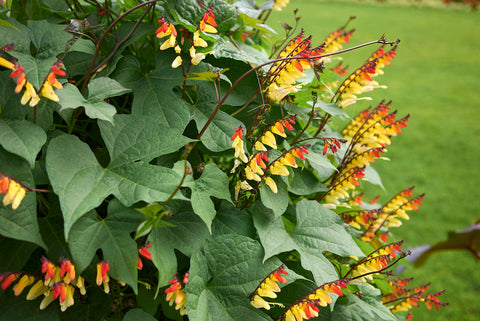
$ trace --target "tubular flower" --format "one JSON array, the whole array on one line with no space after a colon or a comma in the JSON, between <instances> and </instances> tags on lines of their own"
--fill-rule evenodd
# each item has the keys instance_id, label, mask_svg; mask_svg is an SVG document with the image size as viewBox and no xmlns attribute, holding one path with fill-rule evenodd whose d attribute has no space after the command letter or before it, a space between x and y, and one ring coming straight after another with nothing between
<instances>
[{"instance_id":1,"label":"tubular flower","mask_svg":"<svg viewBox=\"0 0 480 321\"><path fill-rule=\"evenodd\" d=\"M14 273L7 272L5 273L0 274L0 282L4 281L3 282L1 286L2 290L4 290L8 288L14 281L18 279L19 275Z\"/></svg>"},{"instance_id":2,"label":"tubular flower","mask_svg":"<svg viewBox=\"0 0 480 321\"><path fill-rule=\"evenodd\" d=\"M32 286L27 294L26 299L29 300L33 300L40 296L41 295L46 294L50 289L50 287L46 286L42 280L39 280Z\"/></svg>"},{"instance_id":3,"label":"tubular flower","mask_svg":"<svg viewBox=\"0 0 480 321\"><path fill-rule=\"evenodd\" d=\"M175 274L175 278L169 281L170 286L164 291L166 294L166 300L171 307L175 302L175 310L179 310L180 315L187 315L186 304L186 295L183 291L184 287L188 282L188 278L189 274L186 272L181 283Z\"/></svg>"},{"instance_id":4,"label":"tubular flower","mask_svg":"<svg viewBox=\"0 0 480 321\"><path fill-rule=\"evenodd\" d=\"M333 282L327 283L313 290L292 305L288 307L284 313L279 319L287 321L299 321L311 319L319 316L319 307L325 307L333 302L332 298L330 297L329 293L334 293L340 296L344 295L341 288L346 288L351 279L342 279Z\"/></svg>"},{"instance_id":5,"label":"tubular flower","mask_svg":"<svg viewBox=\"0 0 480 321\"><path fill-rule=\"evenodd\" d=\"M137 269L141 270L143 267L143 263L140 257L141 256L145 257L146 258L151 261L152 259L150 250L148 249L152 247L152 246L149 241L147 243L139 247L138 251L139 255L137 263Z\"/></svg>"},{"instance_id":6,"label":"tubular flower","mask_svg":"<svg viewBox=\"0 0 480 321\"><path fill-rule=\"evenodd\" d=\"M25 288L26 287L34 283L35 279L33 276L27 275L26 274L22 276L22 277L16 284L13 288L13 289L15 296L19 296L23 291Z\"/></svg>"},{"instance_id":7,"label":"tubular flower","mask_svg":"<svg viewBox=\"0 0 480 321\"><path fill-rule=\"evenodd\" d=\"M45 284L48 285L51 283L49 282L55 278L56 271L57 269L55 265L51 262L44 256L41 257L42 266L42 270L41 270L45 275L44 280L45 278Z\"/></svg>"},{"instance_id":8,"label":"tubular flower","mask_svg":"<svg viewBox=\"0 0 480 321\"><path fill-rule=\"evenodd\" d=\"M60 258L61 265L60 266L60 277L64 277L64 282L68 285L71 281L75 280L75 268L73 264L72 264L70 260L62 257L63 258Z\"/></svg>"},{"instance_id":9,"label":"tubular flower","mask_svg":"<svg viewBox=\"0 0 480 321\"><path fill-rule=\"evenodd\" d=\"M374 280L372 275L377 273L387 267L388 267L388 262L391 258L390 255L380 255L375 253L370 255L366 258L357 263L355 267L351 272L352 277L355 278L357 283L363 283L367 280Z\"/></svg>"},{"instance_id":10,"label":"tubular flower","mask_svg":"<svg viewBox=\"0 0 480 321\"><path fill-rule=\"evenodd\" d=\"M99 286L103 283L105 293L109 293L110 289L109 288L109 281L110 279L108 275L108 271L111 269L107 260L104 260L97 264L97 269L96 284Z\"/></svg>"},{"instance_id":11,"label":"tubular flower","mask_svg":"<svg viewBox=\"0 0 480 321\"><path fill-rule=\"evenodd\" d=\"M251 303L255 308L263 308L269 311L271 303L268 302L263 299L264 297L273 298L277 298L276 292L280 292L280 288L277 282L281 283L285 283L288 281L281 275L287 275L288 273L285 269L284 264L278 268L265 277L262 281L257 287L250 297Z\"/></svg>"},{"instance_id":12,"label":"tubular flower","mask_svg":"<svg viewBox=\"0 0 480 321\"><path fill-rule=\"evenodd\" d=\"M5 195L3 199L3 206L7 206L11 204L13 210L16 210L19 206L24 197L25 197L28 190L24 185L20 183L8 176L4 174L0 173L0 192Z\"/></svg>"}]
</instances>

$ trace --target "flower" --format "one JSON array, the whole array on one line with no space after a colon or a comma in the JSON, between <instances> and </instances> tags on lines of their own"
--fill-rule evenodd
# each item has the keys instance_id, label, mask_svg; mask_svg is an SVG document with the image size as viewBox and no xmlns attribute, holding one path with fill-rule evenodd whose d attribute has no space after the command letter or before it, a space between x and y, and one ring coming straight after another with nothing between
<instances>
[{"instance_id":1,"label":"flower","mask_svg":"<svg viewBox=\"0 0 480 321\"><path fill-rule=\"evenodd\" d=\"M111 269L107 260L104 260L97 264L97 269L96 284L100 286L103 283L105 293L109 293L110 289L108 283L110 279L108 275L108 271Z\"/></svg>"},{"instance_id":2,"label":"flower","mask_svg":"<svg viewBox=\"0 0 480 321\"><path fill-rule=\"evenodd\" d=\"M54 279L55 276L56 266L51 262L44 256L41 257L42 267L42 273L45 273L45 285L49 285L50 282L49 281Z\"/></svg>"},{"instance_id":3,"label":"flower","mask_svg":"<svg viewBox=\"0 0 480 321\"><path fill-rule=\"evenodd\" d=\"M46 286L42 280L39 280L32 286L27 294L26 299L29 300L33 300L40 296L41 295L47 293L50 289L50 287Z\"/></svg>"},{"instance_id":4,"label":"flower","mask_svg":"<svg viewBox=\"0 0 480 321\"><path fill-rule=\"evenodd\" d=\"M15 296L18 296L23 292L24 288L32 284L35 280L35 278L33 276L25 274L22 277L16 284L13 289L14 291Z\"/></svg>"},{"instance_id":5,"label":"flower","mask_svg":"<svg viewBox=\"0 0 480 321\"><path fill-rule=\"evenodd\" d=\"M75 268L73 264L72 264L70 260L62 257L60 260L61 264L60 269L60 277L64 277L65 275L64 282L68 284L69 283L75 279Z\"/></svg>"}]
</instances>

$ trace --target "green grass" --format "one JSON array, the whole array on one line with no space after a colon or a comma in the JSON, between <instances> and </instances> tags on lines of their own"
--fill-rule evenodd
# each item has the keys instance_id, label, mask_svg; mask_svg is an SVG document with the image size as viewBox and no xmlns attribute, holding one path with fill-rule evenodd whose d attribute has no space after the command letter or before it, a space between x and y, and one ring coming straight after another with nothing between
<instances>
[{"instance_id":1,"label":"green grass","mask_svg":"<svg viewBox=\"0 0 480 321\"><path fill-rule=\"evenodd\" d=\"M313 34L313 45L319 44L329 32L342 25L352 14L358 18L350 25L357 29L350 46L377 39L384 33L389 40L401 39L397 57L384 69L386 74L375 79L390 88L376 90L373 95L375 103L382 99L393 100L393 108L399 109L399 117L410 113L411 117L402 135L394 138L386 156L392 161L379 161L373 165L382 176L386 191L374 189L370 195L380 194L382 200L386 200L404 188L415 185L415 194L426 193L424 204L418 212L412 212L410 221L405 222L401 228L394 230L397 237L406 240L407 247L437 242L445 239L449 230L461 230L480 218L479 184L480 170L477 161L480 156L480 96L479 92L480 74L480 13L471 11L413 7L370 3L353 3L313 0L292 0L289 9L272 15L270 23L276 20L292 23L291 9L297 7L302 18L302 24L307 34ZM416 277L417 284L431 282L433 290L448 289L442 299L450 302L450 306L437 311L427 311L424 307L414 309L415 320L477 321L480 315L478 296L480 292L480 268L471 255L465 252L444 252L431 257L425 266L415 269L408 269L407 273ZM344 61L351 66L350 71L360 65L375 47L359 49L356 53L343 54ZM360 102L347 108L351 115L369 106L368 102Z\"/></svg>"}]
</instances>

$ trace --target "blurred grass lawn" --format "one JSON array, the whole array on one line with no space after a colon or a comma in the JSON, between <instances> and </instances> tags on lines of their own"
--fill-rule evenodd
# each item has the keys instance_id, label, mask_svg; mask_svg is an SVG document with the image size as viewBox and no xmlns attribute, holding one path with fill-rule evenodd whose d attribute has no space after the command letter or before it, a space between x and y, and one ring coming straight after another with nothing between
<instances>
[{"instance_id":1,"label":"blurred grass lawn","mask_svg":"<svg viewBox=\"0 0 480 321\"><path fill-rule=\"evenodd\" d=\"M297 7L302 18L300 25L305 28L306 34L313 34L313 45L318 45L328 33L342 25L351 16L358 17L349 26L357 29L348 46L378 39L384 32L388 40L402 39L397 54L392 64L384 69L385 75L375 78L380 84L387 85L389 89L378 89L372 93L374 100L371 104L376 104L382 99L393 100L393 108L399 110L399 118L409 113L411 117L402 135L392 138L393 142L385 156L392 161L379 161L373 165L381 174L386 191L375 189L371 192L372 196L379 194L385 202L400 190L415 185L414 194L426 193L423 206L416 212L411 212L412 219L394 231L397 238L406 240L406 247L438 242L445 239L449 230L461 230L480 218L479 178L480 172L478 161L480 154L480 17L478 12L432 8L422 8L370 3L351 3L315 0L292 0L284 11L272 14L270 22L278 30L278 20L293 24L292 10ZM405 276L415 276L417 285L432 281L431 290L448 289L441 299L451 305L438 311L427 311L424 306L413 309L414 320L480 321L480 266L468 252L457 251L440 253L432 256L424 267L406 270ZM352 53L343 54L344 64L350 65L349 72L360 65L376 47L367 47ZM369 102L362 101L346 109L352 115L370 106Z\"/></svg>"}]
</instances>

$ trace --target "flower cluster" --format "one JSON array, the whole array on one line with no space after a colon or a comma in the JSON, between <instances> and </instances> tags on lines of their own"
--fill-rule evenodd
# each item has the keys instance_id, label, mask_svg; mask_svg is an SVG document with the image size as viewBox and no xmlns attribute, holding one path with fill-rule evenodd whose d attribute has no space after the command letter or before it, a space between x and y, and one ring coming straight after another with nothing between
<instances>
[{"instance_id":1,"label":"flower cluster","mask_svg":"<svg viewBox=\"0 0 480 321\"><path fill-rule=\"evenodd\" d=\"M391 59L395 56L396 50L396 46L392 48L389 52L384 52L384 46L373 53L361 67L356 70L348 77L344 81L339 87L335 95L335 101L339 107L343 108L354 103L359 100L373 100L369 97L358 98L357 96L366 92L371 91L376 88L386 88L386 86L382 86L377 82L372 80L372 77L383 74L382 68L386 65L390 63Z\"/></svg>"},{"instance_id":2,"label":"flower cluster","mask_svg":"<svg viewBox=\"0 0 480 321\"><path fill-rule=\"evenodd\" d=\"M292 59L294 58L278 61L270 67L267 76L262 84L263 88L266 88L266 93L269 99L273 101L278 102L284 99L289 94L297 92L302 86L296 84L297 80L305 77L304 70L310 69L313 63L309 60L319 60L319 58L313 59ZM311 37L305 38L303 31L287 44L278 56L278 58L301 57L308 58L311 56L315 56L320 55L323 51L321 46L311 49Z\"/></svg>"},{"instance_id":3,"label":"flower cluster","mask_svg":"<svg viewBox=\"0 0 480 321\"><path fill-rule=\"evenodd\" d=\"M364 167L360 168L356 167L342 172L340 175L336 176L335 180L329 185L329 191L322 197L326 202L325 207L334 207L340 204L339 199L346 199L350 197L348 190L353 190L360 185L359 180L364 179L365 174Z\"/></svg>"},{"instance_id":4,"label":"flower cluster","mask_svg":"<svg viewBox=\"0 0 480 321\"><path fill-rule=\"evenodd\" d=\"M0 173L0 190L1 194L5 195L3 199L3 206L7 206L11 204L13 210L16 210L25 196L28 190L24 185L18 182L12 178L4 174Z\"/></svg>"},{"instance_id":5,"label":"flower cluster","mask_svg":"<svg viewBox=\"0 0 480 321\"><path fill-rule=\"evenodd\" d=\"M386 146L391 144L391 137L401 133L401 128L406 126L407 116L399 120L395 120L396 112L389 113L391 102L381 101L378 106L371 110L367 109L356 116L341 132L345 141L350 143L338 168L338 172L333 175L328 193L324 197L329 206L335 206L340 205L339 199L347 199L351 197L347 190L354 190L359 185L357 180L352 179L360 175L365 167L376 161L385 150Z\"/></svg>"},{"instance_id":6,"label":"flower cluster","mask_svg":"<svg viewBox=\"0 0 480 321\"><path fill-rule=\"evenodd\" d=\"M175 302L175 310L179 310L180 315L187 315L186 304L186 295L183 291L184 287L188 282L189 273L188 272L184 274L182 281L179 280L176 274L173 279L169 281L170 286L164 291L166 294L166 301L168 301L171 307Z\"/></svg>"},{"instance_id":7,"label":"flower cluster","mask_svg":"<svg viewBox=\"0 0 480 321\"><path fill-rule=\"evenodd\" d=\"M348 24L354 17L352 17L345 25L334 31L329 34L324 41L323 50L324 53L333 53L338 51L343 48L343 43L348 43L355 30L356 29L345 30Z\"/></svg>"},{"instance_id":8,"label":"flower cluster","mask_svg":"<svg viewBox=\"0 0 480 321\"><path fill-rule=\"evenodd\" d=\"M27 300L33 300L42 295L45 295L40 304L40 309L43 310L53 301L58 298L60 303L61 310L64 311L74 304L74 295L75 289L79 290L81 295L86 295L86 290L84 284L84 279L80 276L76 276L74 265L70 260L62 257L60 260L60 266L55 265L45 257L41 257L42 267L42 273L44 273L44 279L36 282L30 289L26 297ZM3 279L2 289L4 290L17 279L20 278L13 288L15 295L19 296L27 286L32 285L35 281L38 278L25 272L13 273L8 272L0 274L0 283Z\"/></svg>"},{"instance_id":9,"label":"flower cluster","mask_svg":"<svg viewBox=\"0 0 480 321\"><path fill-rule=\"evenodd\" d=\"M347 288L347 283L352 279L343 279L332 282L326 283L315 289L286 309L280 320L291 321L299 321L311 319L319 316L319 307L325 307L333 302L329 293L333 293L339 296L343 296L342 288Z\"/></svg>"},{"instance_id":10,"label":"flower cluster","mask_svg":"<svg viewBox=\"0 0 480 321\"><path fill-rule=\"evenodd\" d=\"M65 71L60 68L64 68L62 63L59 59L53 64L47 76L44 80L38 92L31 83L27 81L26 75L23 67L16 62L13 63L0 56L0 66L13 70L9 78L16 78L16 84L15 93L20 93L24 87L25 90L21 100L22 105L29 103L29 106L34 107L40 102L40 95L53 101L58 103L59 99L55 93L53 88L62 89L63 87L56 77L58 76L62 77L66 75Z\"/></svg>"},{"instance_id":11,"label":"flower cluster","mask_svg":"<svg viewBox=\"0 0 480 321\"><path fill-rule=\"evenodd\" d=\"M365 241L371 241L383 227L398 227L402 225L400 218L407 220L410 218L406 211L418 210L418 206L422 204L423 194L413 197L412 194L413 186L400 192L384 205L382 207L375 215L362 223L361 221L357 221L359 224L365 227L365 231L360 238ZM352 226L358 228L354 223Z\"/></svg>"},{"instance_id":12,"label":"flower cluster","mask_svg":"<svg viewBox=\"0 0 480 321\"><path fill-rule=\"evenodd\" d=\"M277 292L280 292L280 288L277 282L281 283L285 283L288 281L281 275L287 275L288 273L285 269L284 265L280 266L280 267L273 271L262 280L250 297L250 304L256 308L263 308L268 310L272 307L270 305L275 303L264 301L266 297L274 299L277 298Z\"/></svg>"},{"instance_id":13,"label":"flower cluster","mask_svg":"<svg viewBox=\"0 0 480 321\"><path fill-rule=\"evenodd\" d=\"M204 48L208 47L208 43L202 38L200 32L207 33L217 33L216 27L215 16L213 12L213 4L206 11L202 17L196 30L193 34L191 45L189 49L190 61L192 65L198 65L206 56L206 54L201 52L197 52L198 47ZM182 61L181 53L182 49L177 40L177 31L174 25L161 16L158 22L160 26L156 31L157 38L163 38L168 37L168 39L164 41L160 47L160 50L165 50L169 48L174 48L177 56L172 63L172 68L176 68L182 65L183 59ZM182 35L181 45L184 41L183 36Z\"/></svg>"},{"instance_id":14,"label":"flower cluster","mask_svg":"<svg viewBox=\"0 0 480 321\"><path fill-rule=\"evenodd\" d=\"M276 184L272 177L265 174L269 173L271 175L288 176L289 172L286 166L294 167L298 167L295 158L305 160L304 154L308 153L307 149L310 145L295 146L284 152L274 160L268 164L270 151L267 146L274 150L278 148L275 135L285 138L287 137L285 130L293 130L292 124L295 124L296 115L290 117L281 119L268 126L264 132L257 138L252 147L256 152L248 158L245 152L243 137L244 128L240 126L231 137L232 142L232 147L235 148L235 157L245 163L243 179L235 186L237 197L240 190L252 190L253 188L247 181L265 182L275 194L278 190ZM231 172L235 172L236 168L241 164L237 159Z\"/></svg>"},{"instance_id":15,"label":"flower cluster","mask_svg":"<svg viewBox=\"0 0 480 321\"><path fill-rule=\"evenodd\" d=\"M407 288L408 284L414 278L400 278L398 279L393 279L387 280L391 288L391 292L383 291L382 303L388 307L392 313L405 312L409 311L413 306L417 307L419 302L423 302L429 311L433 306L438 310L440 306L445 306L449 303L439 301L438 296L442 295L445 291L440 291L433 293L427 293L430 283L412 288ZM413 316L409 313L410 318Z\"/></svg>"},{"instance_id":16,"label":"flower cluster","mask_svg":"<svg viewBox=\"0 0 480 321\"><path fill-rule=\"evenodd\" d=\"M397 257L397 252L400 252L401 257L405 257L407 254L401 252L401 248L403 241L391 243L381 247L369 254L368 256L361 259L348 271L346 275L351 275L355 283L363 283L369 280L373 280L373 275L378 273L384 270L389 267L389 261L392 259ZM392 265L396 263L396 261L391 264Z\"/></svg>"}]
</instances>

